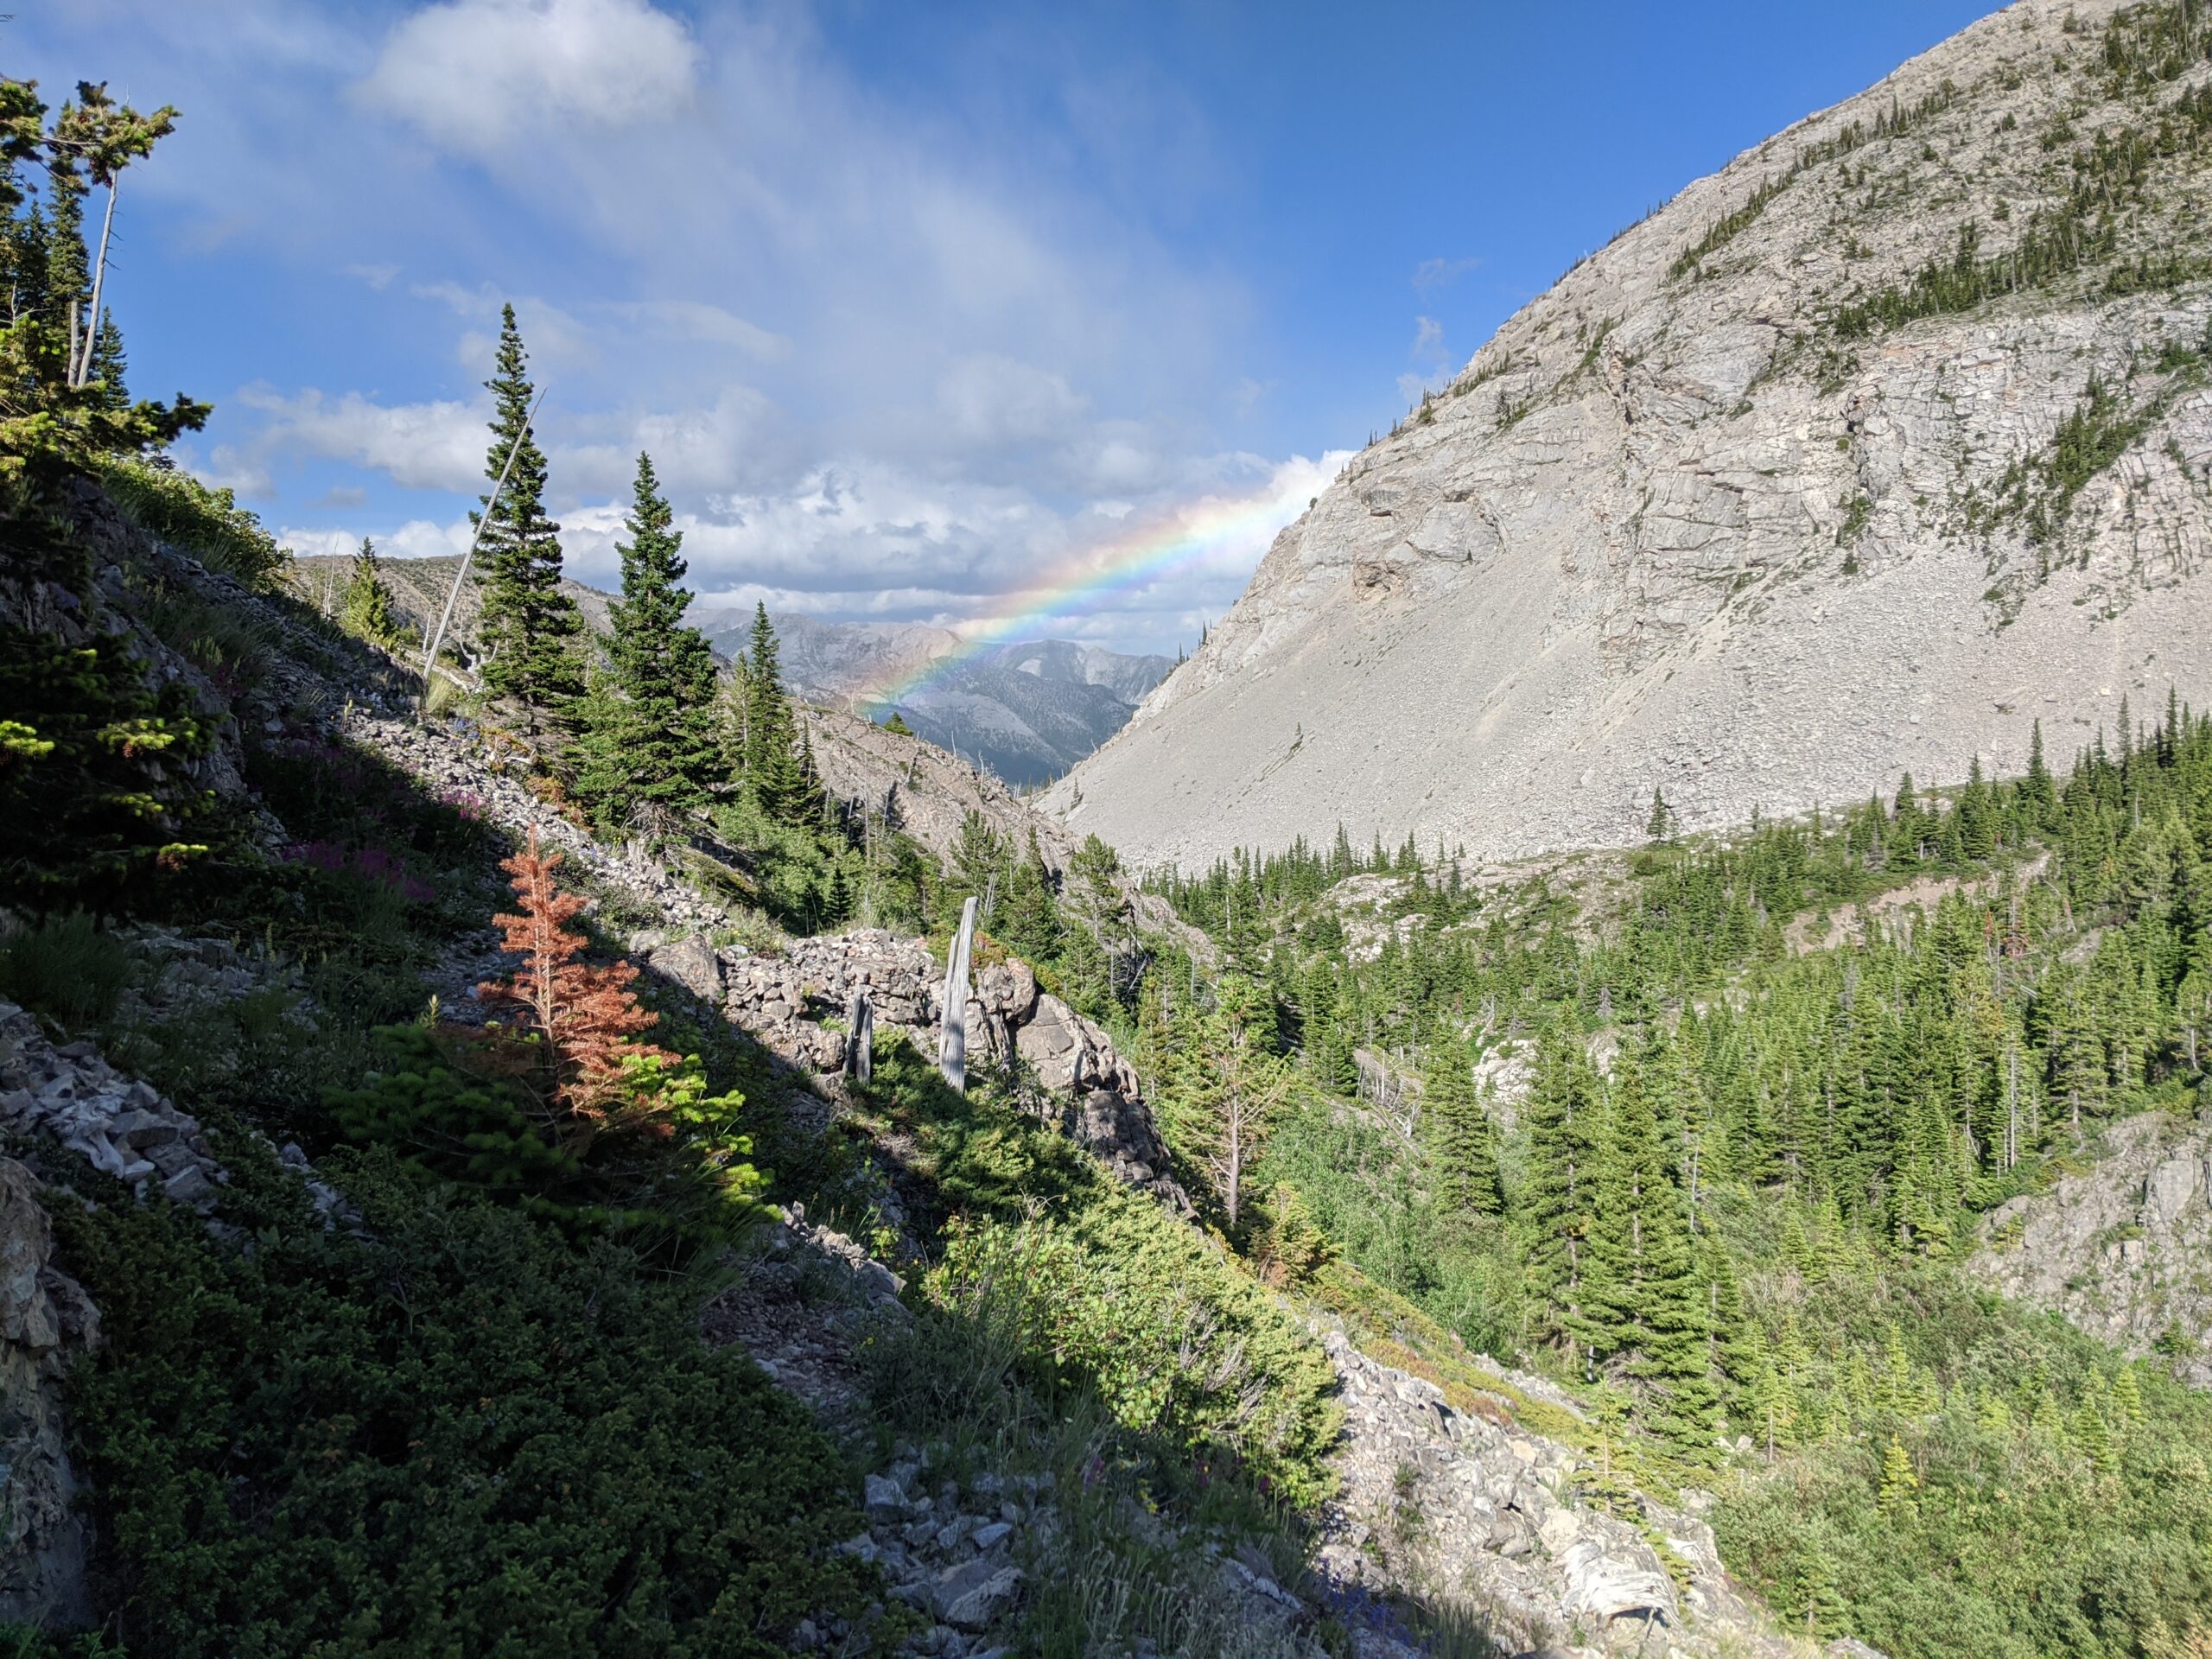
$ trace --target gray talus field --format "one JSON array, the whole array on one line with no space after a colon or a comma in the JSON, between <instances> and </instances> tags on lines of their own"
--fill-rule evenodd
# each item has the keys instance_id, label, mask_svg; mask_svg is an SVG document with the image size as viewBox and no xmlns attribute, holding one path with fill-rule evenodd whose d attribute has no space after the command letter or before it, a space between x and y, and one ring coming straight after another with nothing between
<instances>
[{"instance_id":1,"label":"gray talus field","mask_svg":"<svg viewBox=\"0 0 2212 1659\"><path fill-rule=\"evenodd\" d=\"M2212 75L2199 9L2027 1L1987 17L1865 92L1746 152L1583 262L1503 326L1455 380L1355 461L1272 548L1240 602L1121 733L1046 798L1052 809L1142 862L1206 860L1234 844L1281 846L1295 836L1440 839L1486 857L1618 842L1640 832L1656 787L1693 830L1893 788L1899 774L1955 780L1970 762L2020 769L2035 718L2060 763L2130 694L2138 709L2212 695Z\"/></svg>"}]
</instances>

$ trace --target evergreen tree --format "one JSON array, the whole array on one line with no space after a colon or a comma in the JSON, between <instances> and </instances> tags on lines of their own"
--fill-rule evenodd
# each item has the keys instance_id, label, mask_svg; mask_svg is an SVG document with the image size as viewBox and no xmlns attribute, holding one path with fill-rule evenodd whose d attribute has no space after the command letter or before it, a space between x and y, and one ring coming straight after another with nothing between
<instances>
[{"instance_id":1,"label":"evergreen tree","mask_svg":"<svg viewBox=\"0 0 2212 1659\"><path fill-rule=\"evenodd\" d=\"M789 823L806 816L807 783L797 751L797 721L781 678L779 641L763 603L758 603L746 655L741 709L743 766L742 782L745 794L770 823Z\"/></svg>"},{"instance_id":2,"label":"evergreen tree","mask_svg":"<svg viewBox=\"0 0 2212 1659\"><path fill-rule=\"evenodd\" d=\"M1621 1067L1607 1116L1588 1246L1595 1272L1589 1276L1590 1299L1601 1356L1642 1386L1655 1403L1647 1414L1653 1426L1688 1457L1709 1457L1717 1397L1713 1380L1707 1287L1692 1250L1684 1194L1674 1178L1662 1120L1670 1103L1660 1098L1668 1061L1656 1047Z\"/></svg>"},{"instance_id":3,"label":"evergreen tree","mask_svg":"<svg viewBox=\"0 0 2212 1659\"><path fill-rule=\"evenodd\" d=\"M340 611L341 626L358 637L381 647L391 648L400 643L401 634L391 591L384 581L372 541L365 536L361 542Z\"/></svg>"},{"instance_id":4,"label":"evergreen tree","mask_svg":"<svg viewBox=\"0 0 2212 1659\"><path fill-rule=\"evenodd\" d=\"M1436 1204L1448 1221L1499 1215L1503 1208L1494 1122L1473 1085L1463 1052L1449 1044L1426 1076L1421 1105Z\"/></svg>"},{"instance_id":5,"label":"evergreen tree","mask_svg":"<svg viewBox=\"0 0 2212 1659\"><path fill-rule=\"evenodd\" d=\"M513 306L505 306L494 377L485 384L496 400L486 477L495 482L506 469L506 483L495 499L487 494L480 551L482 679L486 691L517 706L534 752L543 738L563 728L570 704L582 692L582 665L577 643L582 624L574 601L561 589L562 562L558 525L545 515L547 462L528 425L534 394Z\"/></svg>"},{"instance_id":6,"label":"evergreen tree","mask_svg":"<svg viewBox=\"0 0 2212 1659\"><path fill-rule=\"evenodd\" d=\"M1885 1450L1878 1506L1884 1516L1895 1522L1910 1518L1917 1510L1914 1495L1921 1484L1909 1455L1897 1435L1892 1433Z\"/></svg>"},{"instance_id":7,"label":"evergreen tree","mask_svg":"<svg viewBox=\"0 0 2212 1659\"><path fill-rule=\"evenodd\" d=\"M649 456L639 454L625 543L620 543L622 598L612 606L607 685L594 690L578 747L585 753L575 791L604 823L624 820L640 804L683 813L704 804L717 766L713 709L717 690L711 648L702 633L682 621L692 595L680 585L687 568L668 503L661 494Z\"/></svg>"},{"instance_id":8,"label":"evergreen tree","mask_svg":"<svg viewBox=\"0 0 2212 1659\"><path fill-rule=\"evenodd\" d=\"M91 379L96 384L101 404L111 412L121 413L131 407L127 385L127 362L121 332L110 308L103 307L91 359Z\"/></svg>"},{"instance_id":9,"label":"evergreen tree","mask_svg":"<svg viewBox=\"0 0 2212 1659\"><path fill-rule=\"evenodd\" d=\"M1525 1117L1529 1137L1527 1177L1515 1205L1514 1224L1522 1238L1525 1277L1539 1336L1581 1356L1586 1366L1592 1365L1602 1338L1591 1306L1589 1243L1598 1190L1596 1165L1601 1141L1602 1118L1595 1082L1586 1060L1564 1032L1554 1030L1541 1046Z\"/></svg>"}]
</instances>

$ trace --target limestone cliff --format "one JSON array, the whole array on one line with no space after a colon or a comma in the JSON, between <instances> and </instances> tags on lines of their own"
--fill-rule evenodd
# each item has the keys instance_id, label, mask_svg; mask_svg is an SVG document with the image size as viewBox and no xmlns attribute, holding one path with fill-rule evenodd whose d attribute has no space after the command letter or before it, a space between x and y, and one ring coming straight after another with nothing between
<instances>
[{"instance_id":1,"label":"limestone cliff","mask_svg":"<svg viewBox=\"0 0 2212 1659\"><path fill-rule=\"evenodd\" d=\"M2212 28L2200 7L2021 0L1908 63L1878 86L1750 149L1586 259L1506 323L1456 379L1360 456L1274 543L1237 606L1120 734L1046 798L1053 810L1141 861L1205 860L1234 844L1284 845L1295 835L1441 838L1484 857L1619 842L1639 833L1656 787L1692 830L1856 797L1898 776L1955 779L1974 757L2018 770L2037 716L2059 763L2131 692L2139 706L2212 695L2212 648L2202 626L2212 589L2212 246L2202 212L2212 157Z\"/></svg>"}]
</instances>

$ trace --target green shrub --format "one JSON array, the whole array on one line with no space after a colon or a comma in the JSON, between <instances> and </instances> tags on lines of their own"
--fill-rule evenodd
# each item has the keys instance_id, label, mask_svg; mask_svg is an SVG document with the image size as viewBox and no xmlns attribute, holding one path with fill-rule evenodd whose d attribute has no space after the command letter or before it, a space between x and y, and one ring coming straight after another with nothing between
<instances>
[{"instance_id":1,"label":"green shrub","mask_svg":"<svg viewBox=\"0 0 2212 1659\"><path fill-rule=\"evenodd\" d=\"M111 461L100 472L100 480L111 500L137 526L185 550L208 569L228 574L251 588L272 593L291 554L272 537L254 513L238 505L230 488L211 488L186 473L132 458Z\"/></svg>"},{"instance_id":2,"label":"green shrub","mask_svg":"<svg viewBox=\"0 0 2212 1659\"><path fill-rule=\"evenodd\" d=\"M632 1255L602 1243L578 1251L518 1212L460 1199L378 1154L329 1166L362 1213L365 1236L324 1231L296 1200L250 1176L234 1193L262 1211L251 1254L219 1249L188 1214L120 1203L54 1211L67 1261L103 1310L107 1341L71 1379L73 1414L96 1493L121 1632L133 1651L192 1659L509 1653L537 1656L777 1656L802 1617L858 1613L868 1598L865 1574L829 1548L858 1529L854 1477L806 1416L740 1350L708 1350L697 1337L696 1285L649 1280Z\"/></svg>"},{"instance_id":3,"label":"green shrub","mask_svg":"<svg viewBox=\"0 0 2212 1659\"><path fill-rule=\"evenodd\" d=\"M0 995L39 1015L62 1032L78 1033L112 1019L133 971L129 947L80 912L47 918L0 934Z\"/></svg>"},{"instance_id":4,"label":"green shrub","mask_svg":"<svg viewBox=\"0 0 2212 1659\"><path fill-rule=\"evenodd\" d=\"M938 1198L950 1215L943 1260L926 1281L938 1304L966 1313L1023 1356L1022 1377L1033 1388L1095 1387L1119 1423L1195 1454L1230 1453L1293 1503L1318 1499L1331 1484L1324 1460L1341 1420L1330 1398L1336 1378L1325 1357L1276 1302L1215 1246L1149 1199L1124 1189L1092 1159L981 1085L972 1097L954 1093L902 1037L879 1044L875 1094L918 1140Z\"/></svg>"},{"instance_id":5,"label":"green shrub","mask_svg":"<svg viewBox=\"0 0 2212 1659\"><path fill-rule=\"evenodd\" d=\"M217 726L181 680L153 685L122 638L101 633L85 647L71 647L50 634L0 626L0 902L82 903L112 910L125 907L229 837L231 826L213 795L191 785L188 767L213 749Z\"/></svg>"},{"instance_id":6,"label":"green shrub","mask_svg":"<svg viewBox=\"0 0 2212 1659\"><path fill-rule=\"evenodd\" d=\"M679 1241L686 1244L729 1241L747 1231L761 1215L754 1199L763 1179L748 1160L752 1142L734 1126L743 1099L734 1092L711 1096L699 1060L640 1053L625 1063L632 1092L654 1101L653 1135L602 1135L582 1151L556 1135L480 1039L416 1026L382 1027L374 1036L378 1065L363 1088L329 1090L325 1101L341 1131L358 1144L388 1147L434 1176L524 1207L571 1230L619 1232L638 1243Z\"/></svg>"}]
</instances>

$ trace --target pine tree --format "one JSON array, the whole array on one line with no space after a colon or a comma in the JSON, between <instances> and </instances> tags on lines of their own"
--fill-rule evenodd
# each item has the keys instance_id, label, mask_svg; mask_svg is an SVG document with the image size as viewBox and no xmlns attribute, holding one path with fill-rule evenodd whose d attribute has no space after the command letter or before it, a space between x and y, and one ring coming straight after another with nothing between
<instances>
[{"instance_id":1,"label":"pine tree","mask_svg":"<svg viewBox=\"0 0 2212 1659\"><path fill-rule=\"evenodd\" d=\"M652 1095L641 1099L626 1085L629 1060L650 1058L673 1063L676 1056L635 1041L659 1016L640 1007L629 988L639 970L627 962L594 967L580 960L588 941L567 925L586 907L583 898L560 891L553 877L563 856L542 852L533 830L524 851L503 861L518 899L518 912L494 916L505 950L523 963L512 979L481 984L478 993L488 1004L515 1006L521 1012L524 1044L506 1046L539 1103L542 1118L568 1150L578 1152L601 1131L646 1127L662 1103Z\"/></svg>"},{"instance_id":2,"label":"pine tree","mask_svg":"<svg viewBox=\"0 0 2212 1659\"><path fill-rule=\"evenodd\" d=\"M1688 1457L1709 1457L1717 1403L1708 1319L1708 1290L1692 1249L1684 1194L1674 1178L1661 1116L1672 1115L1661 1096L1669 1061L1658 1045L1620 1067L1606 1122L1590 1238L1590 1255L1597 1271L1589 1276L1592 1321L1599 1332L1600 1351L1644 1387L1649 1423Z\"/></svg>"},{"instance_id":3,"label":"pine tree","mask_svg":"<svg viewBox=\"0 0 2212 1659\"><path fill-rule=\"evenodd\" d=\"M2057 801L2056 787L2046 762L2039 718L2032 722L2030 756L2021 795L2031 806L2037 828L2052 828Z\"/></svg>"},{"instance_id":4,"label":"pine tree","mask_svg":"<svg viewBox=\"0 0 2212 1659\"><path fill-rule=\"evenodd\" d=\"M131 407L127 384L127 361L121 333L111 309L103 306L91 361L91 379L98 385L100 399L105 409L118 414Z\"/></svg>"},{"instance_id":5,"label":"pine tree","mask_svg":"<svg viewBox=\"0 0 2212 1659\"><path fill-rule=\"evenodd\" d=\"M2085 1395L2077 1404L2071 1421L2074 1441L2099 1475L2109 1475L2118 1471L2119 1461L2109 1428L2094 1402Z\"/></svg>"},{"instance_id":6,"label":"pine tree","mask_svg":"<svg viewBox=\"0 0 2212 1659\"><path fill-rule=\"evenodd\" d=\"M518 707L534 753L543 737L562 729L572 702L582 691L583 671L577 643L582 624L573 600L563 591L559 526L545 515L547 462L528 425L534 394L512 305L505 306L494 377L485 384L496 400L486 479L496 481L505 469L507 481L495 500L487 494L480 551L482 680L487 692Z\"/></svg>"},{"instance_id":7,"label":"pine tree","mask_svg":"<svg viewBox=\"0 0 2212 1659\"><path fill-rule=\"evenodd\" d=\"M365 537L361 541L341 609L340 624L357 637L387 649L400 642L401 633L391 591L382 578L380 564L372 539Z\"/></svg>"},{"instance_id":8,"label":"pine tree","mask_svg":"<svg viewBox=\"0 0 2212 1659\"><path fill-rule=\"evenodd\" d=\"M1917 1510L1914 1495L1921 1483L1909 1455L1897 1435L1892 1433L1884 1453L1881 1481L1877 1504L1883 1515L1894 1522L1910 1519Z\"/></svg>"},{"instance_id":9,"label":"pine tree","mask_svg":"<svg viewBox=\"0 0 2212 1659\"><path fill-rule=\"evenodd\" d=\"M2133 1363L2123 1363L2119 1370L2112 1389L2112 1398L2119 1420L2119 1427L2124 1431L2141 1424L2144 1415L2144 1404L2136 1370Z\"/></svg>"},{"instance_id":10,"label":"pine tree","mask_svg":"<svg viewBox=\"0 0 2212 1659\"><path fill-rule=\"evenodd\" d=\"M703 634L682 622L692 595L680 585L687 569L669 505L661 494L649 455L639 455L632 510L626 521L626 543L619 543L622 597L611 607L607 684L595 690L584 719L576 793L604 823L625 821L640 804L683 813L703 805L717 765L713 720L717 686L711 648Z\"/></svg>"},{"instance_id":11,"label":"pine tree","mask_svg":"<svg viewBox=\"0 0 2212 1659\"><path fill-rule=\"evenodd\" d=\"M1598 1192L1596 1165L1601 1143L1602 1114L1589 1064L1564 1032L1554 1031L1541 1042L1525 1116L1529 1136L1527 1174L1512 1218L1522 1240L1525 1282L1539 1336L1582 1356L1586 1366L1592 1366L1601 1337L1589 1302L1589 1238Z\"/></svg>"},{"instance_id":12,"label":"pine tree","mask_svg":"<svg viewBox=\"0 0 2212 1659\"><path fill-rule=\"evenodd\" d=\"M1835 1565L1827 1550L1816 1540L1810 1544L1799 1568L1797 1592L1807 1633L1821 1638L1833 1638L1848 1634L1847 1606L1839 1589Z\"/></svg>"},{"instance_id":13,"label":"pine tree","mask_svg":"<svg viewBox=\"0 0 2212 1659\"><path fill-rule=\"evenodd\" d=\"M1289 1074L1268 1046L1266 1001L1257 986L1232 975L1219 982L1215 1007L1198 1017L1178 1058L1163 1106L1163 1123L1176 1154L1201 1173L1231 1234L1243 1223L1248 1180L1289 1089Z\"/></svg>"},{"instance_id":14,"label":"pine tree","mask_svg":"<svg viewBox=\"0 0 2212 1659\"><path fill-rule=\"evenodd\" d=\"M805 816L806 783L797 752L797 723L781 677L778 639L763 603L759 603L749 638L740 710L744 793L770 823L790 823Z\"/></svg>"},{"instance_id":15,"label":"pine tree","mask_svg":"<svg viewBox=\"0 0 2212 1659\"><path fill-rule=\"evenodd\" d=\"M1647 840L1656 845L1668 842L1672 836L1673 815L1660 788L1655 785L1645 827Z\"/></svg>"},{"instance_id":16,"label":"pine tree","mask_svg":"<svg viewBox=\"0 0 2212 1659\"><path fill-rule=\"evenodd\" d=\"M1422 1100L1422 1123L1428 1146L1433 1191L1439 1208L1449 1222L1499 1215L1503 1205L1497 1156L1495 1126L1470 1077L1464 1052L1449 1044L1426 1075Z\"/></svg>"}]
</instances>

